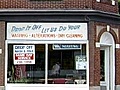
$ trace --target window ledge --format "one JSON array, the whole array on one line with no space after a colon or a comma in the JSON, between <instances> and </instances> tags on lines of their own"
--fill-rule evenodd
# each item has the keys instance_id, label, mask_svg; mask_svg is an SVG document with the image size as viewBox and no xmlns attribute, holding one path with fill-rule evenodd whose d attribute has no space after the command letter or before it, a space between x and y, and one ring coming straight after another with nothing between
<instances>
[{"instance_id":1,"label":"window ledge","mask_svg":"<svg viewBox=\"0 0 120 90\"><path fill-rule=\"evenodd\" d=\"M110 5L115 5L116 1L115 3L115 0L109 0L111 1L105 0L96 0L96 2L99 2Z\"/></svg>"}]
</instances>

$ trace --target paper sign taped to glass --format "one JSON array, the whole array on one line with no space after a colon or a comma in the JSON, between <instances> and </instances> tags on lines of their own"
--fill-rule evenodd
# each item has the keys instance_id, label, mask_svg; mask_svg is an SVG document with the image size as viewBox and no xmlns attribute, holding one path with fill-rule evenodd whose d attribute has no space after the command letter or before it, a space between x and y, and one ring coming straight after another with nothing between
<instances>
[{"instance_id":1,"label":"paper sign taped to glass","mask_svg":"<svg viewBox=\"0 0 120 90\"><path fill-rule=\"evenodd\" d=\"M76 70L86 69L87 67L87 61L85 57L86 56L77 56L79 55L75 56L76 68Z\"/></svg>"}]
</instances>

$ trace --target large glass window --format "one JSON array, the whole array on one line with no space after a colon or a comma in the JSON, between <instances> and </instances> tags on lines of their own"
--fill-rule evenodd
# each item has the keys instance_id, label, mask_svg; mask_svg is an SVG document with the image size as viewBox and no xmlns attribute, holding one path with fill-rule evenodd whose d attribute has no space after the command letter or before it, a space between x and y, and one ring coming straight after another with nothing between
<instances>
[{"instance_id":1,"label":"large glass window","mask_svg":"<svg viewBox=\"0 0 120 90\"><path fill-rule=\"evenodd\" d=\"M7 77L7 82L10 83L39 83L44 84L45 82L45 45L43 44L38 44L40 45L36 44L35 47L35 64L14 64L14 56L13 52L14 50L13 46L16 44L13 45L14 44L8 44L8 62ZM17 44L18 45L20 46L23 45L25 44ZM22 50L20 51L20 50L16 52L20 52L21 55ZM21 57L17 57L19 58L23 58L23 54Z\"/></svg>"},{"instance_id":2,"label":"large glass window","mask_svg":"<svg viewBox=\"0 0 120 90\"><path fill-rule=\"evenodd\" d=\"M66 46L58 49L54 48L54 44L48 44L48 49L45 48L45 45L47 44L34 44L35 48L35 64L14 64L14 46L17 45L27 45L25 44L8 44L8 61L7 78L7 82L10 83L29 83L36 84L34 83L45 84L45 83L52 84L86 84L87 82L87 66L86 49L86 44L64 44ZM48 50L48 53L44 52L47 50ZM48 56L48 58L45 58L45 56ZM47 73L45 73L46 71L44 70L47 70ZM58 44L61 45L63 45L62 44ZM47 67L47 68L44 67L48 66ZM19 52L21 53L20 50ZM30 43L29 45L31 45ZM20 58L22 58L21 56ZM68 48L65 48L66 47ZM45 55L46 54L48 55ZM46 79L48 80L45 80Z\"/></svg>"},{"instance_id":3,"label":"large glass window","mask_svg":"<svg viewBox=\"0 0 120 90\"><path fill-rule=\"evenodd\" d=\"M53 49L53 45L51 44L49 45L48 60L48 83L51 84L86 84L86 60L87 62L86 57L86 45L84 44L81 45L81 49L77 49L73 48L71 50L70 44L68 44L69 49L61 49L55 50ZM65 45L67 46L66 43Z\"/></svg>"}]
</instances>

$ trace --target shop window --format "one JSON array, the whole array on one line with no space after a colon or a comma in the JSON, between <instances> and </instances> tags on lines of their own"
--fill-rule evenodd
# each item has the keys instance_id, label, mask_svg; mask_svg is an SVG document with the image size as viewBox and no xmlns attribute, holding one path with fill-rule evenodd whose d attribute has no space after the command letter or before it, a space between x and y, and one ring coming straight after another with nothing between
<instances>
[{"instance_id":1,"label":"shop window","mask_svg":"<svg viewBox=\"0 0 120 90\"><path fill-rule=\"evenodd\" d=\"M51 84L86 84L86 46L87 45L83 44L81 49L68 49L70 50L66 49L62 50L61 49L57 50L53 50L52 48L53 46L51 43L49 46L49 51L48 55L49 53L48 62L48 83ZM81 65L81 62L83 66L84 64L84 67L80 66L82 67L79 66L78 68L78 64Z\"/></svg>"},{"instance_id":2,"label":"shop window","mask_svg":"<svg viewBox=\"0 0 120 90\"><path fill-rule=\"evenodd\" d=\"M48 44L48 54L44 51L47 50L45 47L46 44L33 44L35 45L27 44L8 44L8 59L7 78L7 83L24 83L29 84L27 83L33 84L37 84L35 83L42 84L86 84L87 82L87 67L86 48L86 44L73 44L77 46L78 45L79 48L71 48L55 50L53 47L54 44ZM30 51L26 53L26 49L22 47L27 47L27 46L31 47L35 47L30 50L27 51ZM35 59L35 63L32 63L27 61L32 58L33 60L33 58ZM71 47L72 44L65 44ZM14 47L18 47L19 48L18 50ZM35 55L31 55L30 53L31 52ZM48 57L46 60L45 56L49 56ZM14 62L18 62L18 64L16 63ZM28 63L27 64L26 61L28 62ZM26 62L25 63L21 63L24 62ZM48 66L47 67L47 68L44 67ZM32 56L34 57L29 57ZM33 53L32 51L33 49ZM45 55L46 54L48 55ZM20 61L21 60L23 61ZM48 65L45 65L46 64ZM55 70L57 71L54 71ZM46 72L48 73L45 73ZM45 80L46 79L48 80Z\"/></svg>"},{"instance_id":3,"label":"shop window","mask_svg":"<svg viewBox=\"0 0 120 90\"><path fill-rule=\"evenodd\" d=\"M10 83L39 83L44 84L45 82L44 83L45 75L45 45L35 45L35 64L14 64L14 50L13 46L15 46L15 44L13 45L14 44L9 44L8 47L8 62L7 77L7 82ZM25 54L24 53L20 53L23 52L19 50L15 52L20 52L19 55L17 56L21 56L17 58L25 58L25 56L21 54ZM17 44L20 46L25 46L22 44L23 45L19 44ZM19 60L18 61L19 63Z\"/></svg>"}]
</instances>

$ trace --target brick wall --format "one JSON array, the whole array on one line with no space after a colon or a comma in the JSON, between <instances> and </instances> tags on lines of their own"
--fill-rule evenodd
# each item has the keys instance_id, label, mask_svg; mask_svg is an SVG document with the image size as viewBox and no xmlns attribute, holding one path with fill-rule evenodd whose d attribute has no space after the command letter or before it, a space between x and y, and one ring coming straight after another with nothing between
<instances>
[{"instance_id":1,"label":"brick wall","mask_svg":"<svg viewBox=\"0 0 120 90\"><path fill-rule=\"evenodd\" d=\"M116 85L120 85L120 49L118 49L120 48L116 49ZM119 39L118 43L120 43L120 37L119 38L118 41ZM120 27L119 25L118 29L119 27L119 31L120 31ZM119 37L120 36L120 32L119 33Z\"/></svg>"},{"instance_id":2,"label":"brick wall","mask_svg":"<svg viewBox=\"0 0 120 90\"><path fill-rule=\"evenodd\" d=\"M89 6L91 9L92 7L91 1L93 0L0 0L0 8L21 8L25 9L23 8L28 9L70 9L68 8L72 9L76 9L85 8L87 6Z\"/></svg>"},{"instance_id":3,"label":"brick wall","mask_svg":"<svg viewBox=\"0 0 120 90\"><path fill-rule=\"evenodd\" d=\"M54 10L59 9L59 10L63 9L61 10L68 9L78 10L85 9L92 9L105 11L109 12L118 13L118 6L117 1L115 6L112 6L110 2L110 4L99 2L101 3L96 2L96 0L0 0L0 8L3 9L56 9Z\"/></svg>"},{"instance_id":4,"label":"brick wall","mask_svg":"<svg viewBox=\"0 0 120 90\"><path fill-rule=\"evenodd\" d=\"M94 38L95 34L95 28L94 30L95 26L94 22L90 21L92 22L89 22L90 26L89 24L89 31L88 29L89 37L88 37L90 41L89 44L89 48L90 46L89 51L93 51L91 52L93 53L89 52L89 78L90 86L94 86L94 68L95 70L94 65L94 60L95 62L94 57L95 49L94 51L95 43L94 45L95 41L94 40L95 36Z\"/></svg>"},{"instance_id":5,"label":"brick wall","mask_svg":"<svg viewBox=\"0 0 120 90\"><path fill-rule=\"evenodd\" d=\"M89 42L90 40L89 44L89 48L90 46L89 51L90 51L89 56L89 69L90 71L89 72L90 86L99 86L100 84L100 48L95 46L97 45L95 44L97 41L96 36L97 38L96 31L96 26L100 23L92 22L90 23L90 27L89 30L90 28L89 33ZM91 52L92 50L92 54Z\"/></svg>"},{"instance_id":6,"label":"brick wall","mask_svg":"<svg viewBox=\"0 0 120 90\"><path fill-rule=\"evenodd\" d=\"M118 49L116 49L116 85L120 85L120 50Z\"/></svg>"},{"instance_id":7,"label":"brick wall","mask_svg":"<svg viewBox=\"0 0 120 90\"><path fill-rule=\"evenodd\" d=\"M89 50L93 52L91 53L89 53L90 59L90 86L99 86L100 84L100 47L96 47L95 44L97 42L99 42L100 38L100 37L102 34L102 33L106 32L107 28L105 27L107 27L107 23L97 22L92 23L90 26L93 28L90 28L89 35L89 41L90 39L89 45L90 49ZM116 81L116 85L120 85L120 56L119 58L120 53L120 49L116 48L115 51L116 56L115 57L115 61L116 59L115 64L115 69L116 67L115 73L116 77L115 75ZM113 36L115 41L115 44L119 44L120 43L120 39L119 35L120 37L120 32L119 31L118 37L116 35L112 29L113 28L118 28L118 32L120 29L120 26L118 25L116 25L110 24L111 30L110 28L110 32ZM98 36L97 37L96 33L96 26L102 26L106 28L102 29Z\"/></svg>"},{"instance_id":8,"label":"brick wall","mask_svg":"<svg viewBox=\"0 0 120 90\"><path fill-rule=\"evenodd\" d=\"M100 1L102 2L94 2L93 5L93 9L96 10L106 11L107 12L118 13L119 9L118 8L118 4L116 0L115 6L114 4L113 6L111 1L109 2L104 2Z\"/></svg>"},{"instance_id":9,"label":"brick wall","mask_svg":"<svg viewBox=\"0 0 120 90\"><path fill-rule=\"evenodd\" d=\"M94 59L94 86L99 86L100 84L100 48L95 48Z\"/></svg>"}]
</instances>

